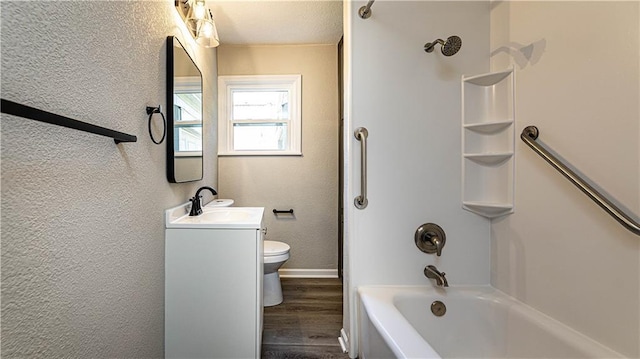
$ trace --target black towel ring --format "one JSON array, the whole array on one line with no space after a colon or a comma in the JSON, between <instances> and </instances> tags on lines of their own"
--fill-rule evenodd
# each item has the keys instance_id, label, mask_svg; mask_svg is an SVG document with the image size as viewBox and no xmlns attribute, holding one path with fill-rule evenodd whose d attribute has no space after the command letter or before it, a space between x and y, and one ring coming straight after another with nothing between
<instances>
[{"instance_id":1,"label":"black towel ring","mask_svg":"<svg viewBox=\"0 0 640 359\"><path fill-rule=\"evenodd\" d=\"M166 136L167 128L166 123L166 119L164 115L161 110L161 105L157 106L159 107L151 107L147 106L146 108L146 112L149 116L148 123L148 128L150 137L154 143L158 145L162 143L164 140ZM161 115L163 122L163 133L162 137L160 141L156 141L152 134L151 123L152 117L154 113L158 113Z\"/></svg>"}]
</instances>

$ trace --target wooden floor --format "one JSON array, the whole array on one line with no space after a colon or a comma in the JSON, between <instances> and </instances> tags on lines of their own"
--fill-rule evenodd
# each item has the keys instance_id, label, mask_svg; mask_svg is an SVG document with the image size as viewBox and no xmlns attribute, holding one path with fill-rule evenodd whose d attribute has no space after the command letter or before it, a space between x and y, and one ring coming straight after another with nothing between
<instances>
[{"instance_id":1,"label":"wooden floor","mask_svg":"<svg viewBox=\"0 0 640 359\"><path fill-rule=\"evenodd\" d=\"M270 359L275 358L284 358L288 359L317 358L330 359L334 358L347 359L349 355L343 354L337 339L340 335L340 330L342 326L342 285L340 279L288 278L281 278L284 300L282 304L264 308L264 322L262 352L262 358Z\"/></svg>"}]
</instances>

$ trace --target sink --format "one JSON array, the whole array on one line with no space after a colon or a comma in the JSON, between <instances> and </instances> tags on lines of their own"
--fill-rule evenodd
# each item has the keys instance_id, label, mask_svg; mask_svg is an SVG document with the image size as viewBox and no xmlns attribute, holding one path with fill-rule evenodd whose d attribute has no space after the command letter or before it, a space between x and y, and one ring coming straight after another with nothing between
<instances>
[{"instance_id":1,"label":"sink","mask_svg":"<svg viewBox=\"0 0 640 359\"><path fill-rule=\"evenodd\" d=\"M200 216L188 216L190 203L185 204L166 211L166 228L260 228L264 211L264 207L208 207Z\"/></svg>"},{"instance_id":2,"label":"sink","mask_svg":"<svg viewBox=\"0 0 640 359\"><path fill-rule=\"evenodd\" d=\"M177 223L204 223L227 222L241 222L246 220L251 217L251 211L241 208L234 210L224 209L226 210L220 210L213 208L209 208L198 216L187 216L180 219Z\"/></svg>"},{"instance_id":3,"label":"sink","mask_svg":"<svg viewBox=\"0 0 640 359\"><path fill-rule=\"evenodd\" d=\"M235 200L231 199L215 199L203 206L202 207L203 211L209 208L222 207L229 207L233 205Z\"/></svg>"}]
</instances>

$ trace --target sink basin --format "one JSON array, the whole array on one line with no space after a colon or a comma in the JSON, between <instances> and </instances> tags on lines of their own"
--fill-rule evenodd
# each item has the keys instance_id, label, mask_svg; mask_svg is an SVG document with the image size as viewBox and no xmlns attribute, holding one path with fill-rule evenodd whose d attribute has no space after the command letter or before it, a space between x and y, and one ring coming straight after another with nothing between
<instances>
[{"instance_id":1,"label":"sink basin","mask_svg":"<svg viewBox=\"0 0 640 359\"><path fill-rule=\"evenodd\" d=\"M202 223L225 222L237 222L246 221L251 215L251 211L248 211L243 208L239 208L238 210L220 210L213 208L209 208L198 216L187 216L182 218L178 223Z\"/></svg>"},{"instance_id":2,"label":"sink basin","mask_svg":"<svg viewBox=\"0 0 640 359\"><path fill-rule=\"evenodd\" d=\"M264 207L209 207L200 216L188 216L190 203L170 209L166 211L166 228L261 228Z\"/></svg>"},{"instance_id":3,"label":"sink basin","mask_svg":"<svg viewBox=\"0 0 640 359\"><path fill-rule=\"evenodd\" d=\"M233 205L235 200L231 199L215 199L203 206L202 207L203 210L206 210L210 208L223 207L229 207Z\"/></svg>"}]
</instances>

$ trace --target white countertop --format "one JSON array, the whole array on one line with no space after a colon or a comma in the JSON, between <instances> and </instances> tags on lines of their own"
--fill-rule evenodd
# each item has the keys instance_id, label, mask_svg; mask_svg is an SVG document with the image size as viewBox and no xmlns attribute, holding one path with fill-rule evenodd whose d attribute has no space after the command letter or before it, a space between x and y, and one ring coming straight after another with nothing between
<instances>
[{"instance_id":1,"label":"white countertop","mask_svg":"<svg viewBox=\"0 0 640 359\"><path fill-rule=\"evenodd\" d=\"M203 207L203 213L198 216L189 216L189 210L192 203L188 202L184 204L165 211L165 224L166 228L184 228L223 229L261 229L264 211L264 207Z\"/></svg>"}]
</instances>

